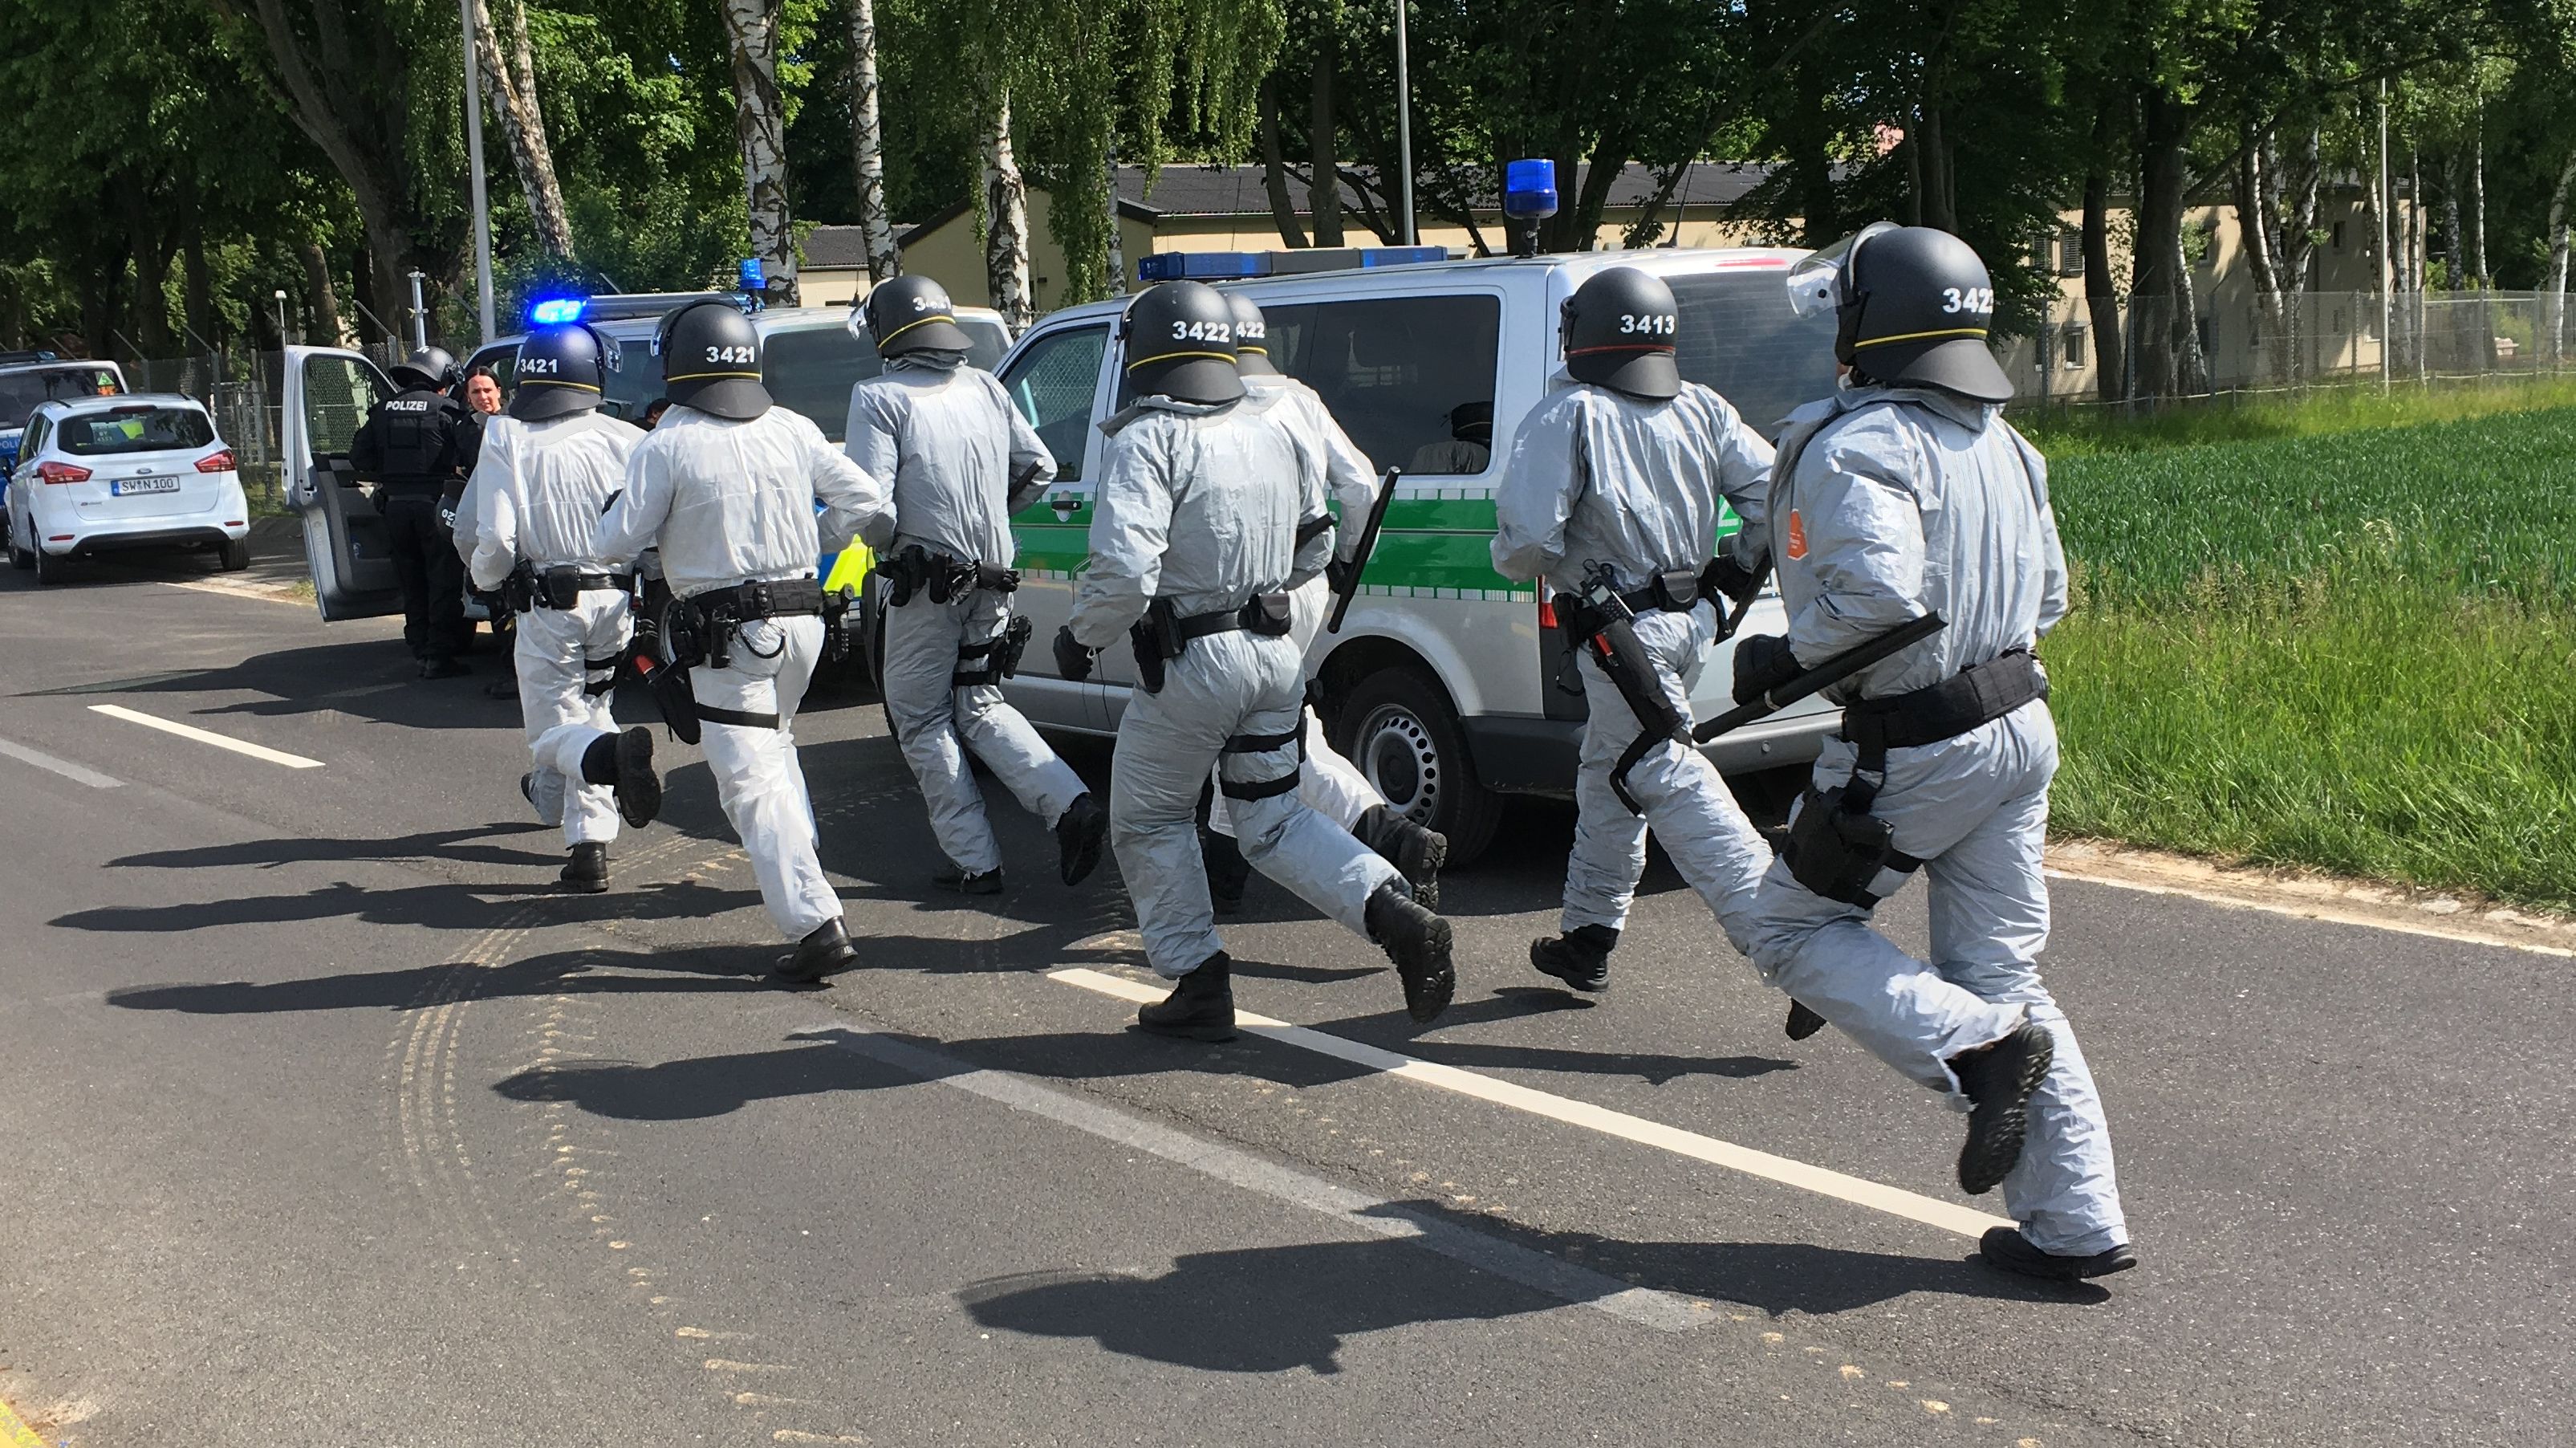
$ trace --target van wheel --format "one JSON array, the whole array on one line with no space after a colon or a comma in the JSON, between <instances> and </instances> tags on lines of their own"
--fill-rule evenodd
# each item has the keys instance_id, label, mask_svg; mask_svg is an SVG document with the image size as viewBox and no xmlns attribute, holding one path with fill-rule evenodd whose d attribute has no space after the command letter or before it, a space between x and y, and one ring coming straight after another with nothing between
<instances>
[{"instance_id":1,"label":"van wheel","mask_svg":"<svg viewBox=\"0 0 2576 1448\"><path fill-rule=\"evenodd\" d=\"M1397 666L1367 676L1352 689L1338 711L1337 746L1394 808L1447 837L1449 866L1472 862L1488 846L1498 825L1502 800L1478 780L1454 709L1439 682L1418 668Z\"/></svg>"},{"instance_id":2,"label":"van wheel","mask_svg":"<svg viewBox=\"0 0 2576 1448\"><path fill-rule=\"evenodd\" d=\"M227 572L238 572L247 569L251 562L251 551L247 538L235 540L228 540L221 545L219 560L221 570Z\"/></svg>"}]
</instances>

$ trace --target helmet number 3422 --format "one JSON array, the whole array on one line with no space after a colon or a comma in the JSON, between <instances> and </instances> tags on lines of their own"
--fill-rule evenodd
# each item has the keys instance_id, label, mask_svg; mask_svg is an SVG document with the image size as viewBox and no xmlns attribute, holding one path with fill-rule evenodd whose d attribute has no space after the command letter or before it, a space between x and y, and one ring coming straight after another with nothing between
<instances>
[{"instance_id":1,"label":"helmet number 3422","mask_svg":"<svg viewBox=\"0 0 2576 1448\"><path fill-rule=\"evenodd\" d=\"M1990 288L1946 288L1942 290L1943 303L1941 311L1952 314L1963 312L1978 314L1991 314L1994 306L1993 293Z\"/></svg>"}]
</instances>

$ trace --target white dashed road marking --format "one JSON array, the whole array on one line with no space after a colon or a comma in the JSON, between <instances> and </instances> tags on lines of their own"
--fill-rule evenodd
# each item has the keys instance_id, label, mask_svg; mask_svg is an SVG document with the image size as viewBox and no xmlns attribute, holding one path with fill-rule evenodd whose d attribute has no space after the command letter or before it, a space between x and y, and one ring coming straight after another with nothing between
<instances>
[{"instance_id":1,"label":"white dashed road marking","mask_svg":"<svg viewBox=\"0 0 2576 1448\"><path fill-rule=\"evenodd\" d=\"M1992 1227L2013 1225L2006 1219L1972 1209L1459 1068L1433 1063L1237 1009L1237 1026L1262 1038L1376 1070L1396 1077L1597 1132L1973 1238ZM1084 968L1067 968L1050 973L1058 981L1140 1004L1162 999L1166 990Z\"/></svg>"},{"instance_id":2,"label":"white dashed road marking","mask_svg":"<svg viewBox=\"0 0 2576 1448\"><path fill-rule=\"evenodd\" d=\"M290 768L307 769L324 767L323 762L273 749L164 719L117 705L91 705L90 710L98 713Z\"/></svg>"},{"instance_id":3,"label":"white dashed road marking","mask_svg":"<svg viewBox=\"0 0 2576 1448\"><path fill-rule=\"evenodd\" d=\"M79 765L6 740L0 740L0 754L49 771L89 787L104 789L121 787L122 781Z\"/></svg>"},{"instance_id":4,"label":"white dashed road marking","mask_svg":"<svg viewBox=\"0 0 2576 1448\"><path fill-rule=\"evenodd\" d=\"M904 1042L834 1024L799 1034L827 1041L905 1071L1181 1165L1236 1186L1313 1210L1375 1237L1403 1240L1538 1291L1653 1329L1681 1333L1715 1319L1712 1309L1685 1296L1636 1286L1367 1193L1337 1185L1235 1149L1224 1147L1007 1073L970 1067L951 1057Z\"/></svg>"}]
</instances>

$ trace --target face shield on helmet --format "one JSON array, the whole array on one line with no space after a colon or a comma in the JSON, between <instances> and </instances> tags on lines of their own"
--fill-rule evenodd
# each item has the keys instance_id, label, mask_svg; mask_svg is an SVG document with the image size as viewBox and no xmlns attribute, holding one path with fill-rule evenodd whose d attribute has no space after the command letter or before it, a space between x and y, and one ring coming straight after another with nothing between
<instances>
[{"instance_id":1,"label":"face shield on helmet","mask_svg":"<svg viewBox=\"0 0 2576 1448\"><path fill-rule=\"evenodd\" d=\"M1812 253L1793 266L1786 280L1794 313L1804 319L1836 312L1846 301L1844 282L1849 273L1851 261L1861 245L1873 237L1897 229L1894 223L1881 221Z\"/></svg>"}]
</instances>

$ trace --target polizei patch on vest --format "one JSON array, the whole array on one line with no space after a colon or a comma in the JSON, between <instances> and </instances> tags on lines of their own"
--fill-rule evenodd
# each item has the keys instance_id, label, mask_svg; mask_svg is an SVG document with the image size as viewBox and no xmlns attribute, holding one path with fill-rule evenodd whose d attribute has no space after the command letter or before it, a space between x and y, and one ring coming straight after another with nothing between
<instances>
[{"instance_id":1,"label":"polizei patch on vest","mask_svg":"<svg viewBox=\"0 0 2576 1448\"><path fill-rule=\"evenodd\" d=\"M1792 560L1803 560L1807 555L1807 542L1800 513L1794 509L1789 514L1787 533L1786 556Z\"/></svg>"}]
</instances>

